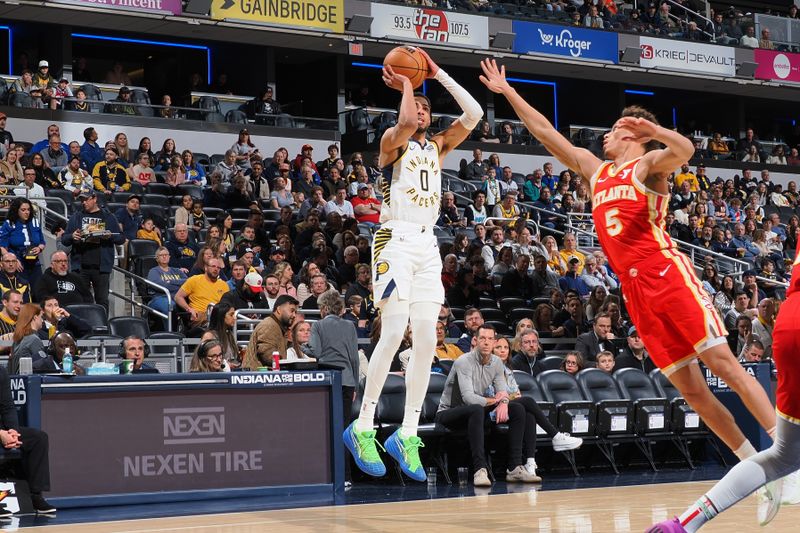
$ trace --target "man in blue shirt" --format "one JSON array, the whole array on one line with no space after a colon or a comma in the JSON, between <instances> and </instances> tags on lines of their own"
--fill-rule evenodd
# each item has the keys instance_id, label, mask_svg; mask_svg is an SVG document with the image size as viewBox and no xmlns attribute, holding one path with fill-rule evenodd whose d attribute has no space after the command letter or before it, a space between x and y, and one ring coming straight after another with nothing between
<instances>
[{"instance_id":1,"label":"man in blue shirt","mask_svg":"<svg viewBox=\"0 0 800 533\"><path fill-rule=\"evenodd\" d=\"M588 285L582 280L578 274L578 270L580 266L580 260L576 257L571 257L568 262L568 270L566 274L558 280L560 289L564 292L569 289L576 290L583 299L588 296L590 292Z\"/></svg>"},{"instance_id":2,"label":"man in blue shirt","mask_svg":"<svg viewBox=\"0 0 800 533\"><path fill-rule=\"evenodd\" d=\"M143 217L140 211L141 196L134 194L128 198L125 208L120 208L114 214L121 227L121 232L128 241L135 239L138 231L143 221Z\"/></svg>"},{"instance_id":3,"label":"man in blue shirt","mask_svg":"<svg viewBox=\"0 0 800 533\"><path fill-rule=\"evenodd\" d=\"M96 164L104 159L104 149L97 144L98 135L95 129L91 127L84 129L83 134L85 141L80 150L80 154L83 165L90 174L91 174Z\"/></svg>"}]
</instances>

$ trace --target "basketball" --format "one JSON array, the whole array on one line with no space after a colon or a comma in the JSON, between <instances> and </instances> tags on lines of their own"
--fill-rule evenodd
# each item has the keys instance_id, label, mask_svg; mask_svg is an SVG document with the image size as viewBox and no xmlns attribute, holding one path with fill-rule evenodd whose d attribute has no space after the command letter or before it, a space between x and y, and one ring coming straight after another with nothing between
<instances>
[{"instance_id":1,"label":"basketball","mask_svg":"<svg viewBox=\"0 0 800 533\"><path fill-rule=\"evenodd\" d=\"M393 49L388 53L383 62L384 66L390 65L396 73L408 77L412 85L415 89L421 86L428 73L428 66L425 58L416 47L410 46L400 46Z\"/></svg>"}]
</instances>

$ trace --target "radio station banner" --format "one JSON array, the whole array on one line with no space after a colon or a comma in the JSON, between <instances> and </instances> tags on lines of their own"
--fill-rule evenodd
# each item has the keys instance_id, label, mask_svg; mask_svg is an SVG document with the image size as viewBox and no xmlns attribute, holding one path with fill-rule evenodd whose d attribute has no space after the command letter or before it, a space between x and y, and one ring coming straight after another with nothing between
<instances>
[{"instance_id":1,"label":"radio station banner","mask_svg":"<svg viewBox=\"0 0 800 533\"><path fill-rule=\"evenodd\" d=\"M735 48L705 44L695 42L661 39L646 37L640 37L640 44L642 51L640 66L647 68L659 68L670 70L684 71L733 77L736 73Z\"/></svg>"},{"instance_id":2,"label":"radio station banner","mask_svg":"<svg viewBox=\"0 0 800 533\"><path fill-rule=\"evenodd\" d=\"M617 33L600 31L576 27L569 27L520 21L513 21L513 30L516 35L514 43L514 52L523 54L530 52L563 56L572 58L602 61L617 63L619 57Z\"/></svg>"},{"instance_id":3,"label":"radio station banner","mask_svg":"<svg viewBox=\"0 0 800 533\"><path fill-rule=\"evenodd\" d=\"M468 15L449 11L447 12L431 8L417 8L394 5L371 3L372 22L370 35L379 39L388 36L394 37L446 43L474 48L489 48L488 17Z\"/></svg>"},{"instance_id":4,"label":"radio station banner","mask_svg":"<svg viewBox=\"0 0 800 533\"><path fill-rule=\"evenodd\" d=\"M755 78L766 80L791 82L800 83L800 54L784 52L779 52L770 50L754 49L754 59L758 66L755 73Z\"/></svg>"},{"instance_id":5,"label":"radio station banner","mask_svg":"<svg viewBox=\"0 0 800 533\"><path fill-rule=\"evenodd\" d=\"M153 12L167 12L179 16L182 12L182 0L55 0L56 2L64 4L80 6L94 6L104 8L117 9L125 11L142 12L152 13Z\"/></svg>"},{"instance_id":6,"label":"radio station banner","mask_svg":"<svg viewBox=\"0 0 800 533\"><path fill-rule=\"evenodd\" d=\"M233 19L312 29L322 29L340 33L344 32L344 0L212 0L210 16L216 20Z\"/></svg>"}]
</instances>

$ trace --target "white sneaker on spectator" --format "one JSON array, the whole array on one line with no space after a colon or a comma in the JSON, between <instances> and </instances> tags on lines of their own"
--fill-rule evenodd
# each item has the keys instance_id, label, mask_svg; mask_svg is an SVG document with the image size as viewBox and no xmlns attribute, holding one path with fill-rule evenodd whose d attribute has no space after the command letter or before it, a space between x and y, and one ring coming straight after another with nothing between
<instances>
[{"instance_id":1,"label":"white sneaker on spectator","mask_svg":"<svg viewBox=\"0 0 800 533\"><path fill-rule=\"evenodd\" d=\"M475 472L473 478L473 482L474 486L479 487L490 487L492 483L491 482L488 476L487 468L481 468Z\"/></svg>"},{"instance_id":2,"label":"white sneaker on spectator","mask_svg":"<svg viewBox=\"0 0 800 533\"><path fill-rule=\"evenodd\" d=\"M534 458L528 458L525 465L524 466L527 471L531 474L536 475L536 470L537 466L536 462Z\"/></svg>"},{"instance_id":3,"label":"white sneaker on spectator","mask_svg":"<svg viewBox=\"0 0 800 533\"><path fill-rule=\"evenodd\" d=\"M542 479L538 476L529 472L524 465L520 465L512 470L506 472L506 482L513 482L536 483L541 483Z\"/></svg>"},{"instance_id":4,"label":"white sneaker on spectator","mask_svg":"<svg viewBox=\"0 0 800 533\"><path fill-rule=\"evenodd\" d=\"M563 451L572 450L578 448L582 445L583 440L578 437L572 437L569 433L559 432L552 439L552 443L554 451Z\"/></svg>"}]
</instances>

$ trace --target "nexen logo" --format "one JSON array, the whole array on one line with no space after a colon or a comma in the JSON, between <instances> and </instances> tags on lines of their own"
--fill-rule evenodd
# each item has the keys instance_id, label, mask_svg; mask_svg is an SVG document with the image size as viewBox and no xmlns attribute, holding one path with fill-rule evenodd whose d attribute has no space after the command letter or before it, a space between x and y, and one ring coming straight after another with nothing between
<instances>
[{"instance_id":1,"label":"nexen logo","mask_svg":"<svg viewBox=\"0 0 800 533\"><path fill-rule=\"evenodd\" d=\"M184 444L225 443L225 407L201 407L199 408L163 408L163 432L165 445Z\"/></svg>"},{"instance_id":2,"label":"nexen logo","mask_svg":"<svg viewBox=\"0 0 800 533\"><path fill-rule=\"evenodd\" d=\"M566 29L561 31L559 35L549 34L545 34L542 30L537 28L543 45L554 46L557 48L567 49L572 57L580 57L583 51L587 51L590 49L592 42L587 40L575 39L570 31Z\"/></svg>"},{"instance_id":3,"label":"nexen logo","mask_svg":"<svg viewBox=\"0 0 800 533\"><path fill-rule=\"evenodd\" d=\"M236 375L231 375L231 384L242 384L246 385L253 384L274 384L297 383L318 382L325 381L325 374L321 372L311 373L280 373L270 372L268 373Z\"/></svg>"}]
</instances>

